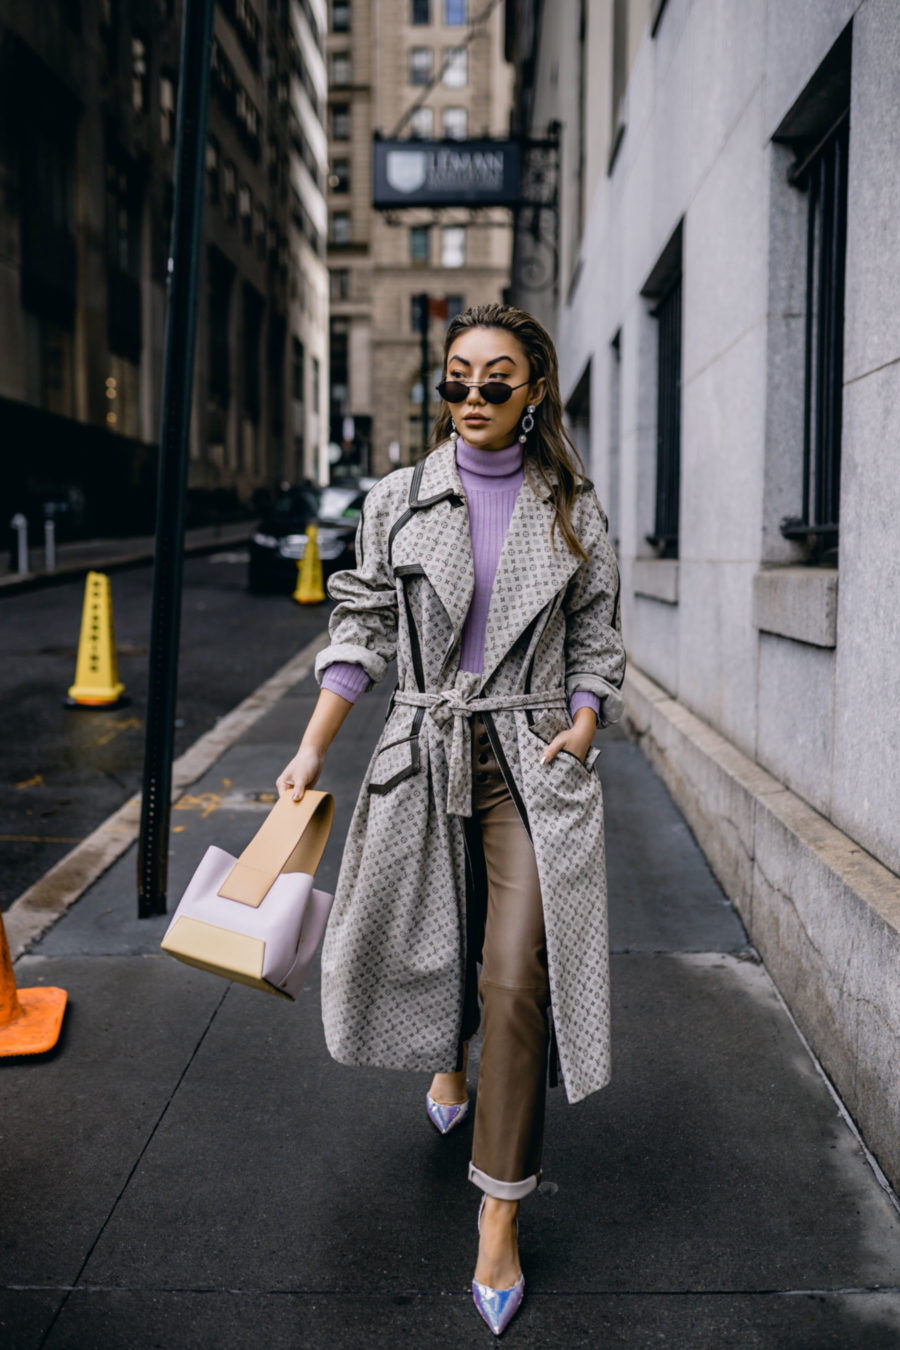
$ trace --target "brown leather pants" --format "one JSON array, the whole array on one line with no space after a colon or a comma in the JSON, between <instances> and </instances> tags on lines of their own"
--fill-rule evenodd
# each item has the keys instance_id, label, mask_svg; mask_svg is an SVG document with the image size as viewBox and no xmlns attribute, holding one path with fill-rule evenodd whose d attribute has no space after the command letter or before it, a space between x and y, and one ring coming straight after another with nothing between
<instances>
[{"instance_id":1,"label":"brown leather pants","mask_svg":"<svg viewBox=\"0 0 900 1350\"><path fill-rule=\"evenodd\" d=\"M538 1185L542 1149L549 1033L548 1014L550 999L542 905L533 846L507 788L481 718L473 717L473 814L466 831L471 877L467 923L470 960L481 951L481 974L476 988L482 1004L482 1041L469 1178L486 1193L502 1199L520 1199Z\"/></svg>"}]
</instances>

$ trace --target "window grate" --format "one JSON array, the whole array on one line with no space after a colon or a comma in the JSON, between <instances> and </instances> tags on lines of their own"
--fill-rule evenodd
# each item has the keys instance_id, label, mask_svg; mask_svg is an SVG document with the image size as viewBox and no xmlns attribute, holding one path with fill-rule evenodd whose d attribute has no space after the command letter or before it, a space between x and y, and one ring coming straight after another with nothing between
<instances>
[{"instance_id":1,"label":"window grate","mask_svg":"<svg viewBox=\"0 0 900 1350\"><path fill-rule=\"evenodd\" d=\"M843 360L843 336L849 130L849 109L845 109L819 144L791 172L788 180L808 193L807 227L802 512L781 522L782 536L809 541L820 558L838 548Z\"/></svg>"}]
</instances>

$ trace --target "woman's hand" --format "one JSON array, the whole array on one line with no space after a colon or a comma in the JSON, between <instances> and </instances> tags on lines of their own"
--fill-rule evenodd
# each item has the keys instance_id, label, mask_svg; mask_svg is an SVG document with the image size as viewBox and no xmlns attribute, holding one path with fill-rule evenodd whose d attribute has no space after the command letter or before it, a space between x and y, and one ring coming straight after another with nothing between
<instances>
[{"instance_id":1,"label":"woman's hand","mask_svg":"<svg viewBox=\"0 0 900 1350\"><path fill-rule=\"evenodd\" d=\"M322 689L298 750L275 781L280 796L291 791L295 800L300 800L306 788L314 786L323 770L326 752L337 732L353 705L350 701L326 689Z\"/></svg>"},{"instance_id":2,"label":"woman's hand","mask_svg":"<svg viewBox=\"0 0 900 1350\"><path fill-rule=\"evenodd\" d=\"M294 800L300 800L306 788L314 786L323 769L325 756L323 752L302 744L297 752L275 781L280 796L286 793L292 793Z\"/></svg>"},{"instance_id":3,"label":"woman's hand","mask_svg":"<svg viewBox=\"0 0 900 1350\"><path fill-rule=\"evenodd\" d=\"M550 742L541 758L541 763L549 763L561 749L575 755L583 764L593 740L597 724L597 717L591 708L584 707L577 710L573 719L573 726L560 733Z\"/></svg>"}]
</instances>

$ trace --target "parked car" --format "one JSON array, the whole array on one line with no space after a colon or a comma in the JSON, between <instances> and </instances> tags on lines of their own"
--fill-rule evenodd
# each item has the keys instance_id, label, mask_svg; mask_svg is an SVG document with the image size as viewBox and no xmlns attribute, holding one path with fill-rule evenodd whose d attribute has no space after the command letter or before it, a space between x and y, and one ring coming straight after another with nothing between
<instances>
[{"instance_id":1,"label":"parked car","mask_svg":"<svg viewBox=\"0 0 900 1350\"><path fill-rule=\"evenodd\" d=\"M333 572L355 566L355 533L366 491L356 484L322 487L307 485L288 488L276 496L271 511L264 516L251 540L248 576L248 587L253 592L274 591L291 594L296 584L298 561L303 558L307 544L306 527L312 523L318 527L317 539L324 579Z\"/></svg>"}]
</instances>

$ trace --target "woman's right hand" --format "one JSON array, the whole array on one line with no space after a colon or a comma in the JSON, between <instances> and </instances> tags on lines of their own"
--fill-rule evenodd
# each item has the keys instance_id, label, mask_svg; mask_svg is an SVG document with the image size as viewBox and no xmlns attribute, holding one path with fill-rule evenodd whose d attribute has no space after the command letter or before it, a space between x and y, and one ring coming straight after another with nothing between
<instances>
[{"instance_id":1,"label":"woman's right hand","mask_svg":"<svg viewBox=\"0 0 900 1350\"><path fill-rule=\"evenodd\" d=\"M306 788L314 786L323 769L325 756L323 752L301 744L300 748L276 779L276 786L280 796L291 792L295 800L300 800Z\"/></svg>"}]
</instances>

